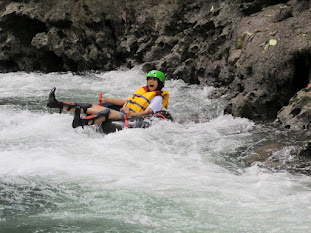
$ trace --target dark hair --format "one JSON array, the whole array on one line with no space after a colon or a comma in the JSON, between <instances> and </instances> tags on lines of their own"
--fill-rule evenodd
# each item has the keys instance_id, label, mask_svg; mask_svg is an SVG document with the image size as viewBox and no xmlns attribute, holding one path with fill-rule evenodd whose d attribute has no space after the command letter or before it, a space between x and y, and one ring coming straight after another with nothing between
<instances>
[{"instance_id":1,"label":"dark hair","mask_svg":"<svg viewBox=\"0 0 311 233\"><path fill-rule=\"evenodd\" d=\"M163 86L164 88L164 83L162 82L158 79L157 78L158 85L156 90L162 90Z\"/></svg>"}]
</instances>

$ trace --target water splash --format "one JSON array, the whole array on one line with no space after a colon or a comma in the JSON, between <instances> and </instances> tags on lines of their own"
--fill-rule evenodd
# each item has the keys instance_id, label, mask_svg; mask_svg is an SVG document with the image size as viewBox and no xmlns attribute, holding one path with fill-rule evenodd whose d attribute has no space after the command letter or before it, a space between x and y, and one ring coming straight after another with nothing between
<instances>
[{"instance_id":1,"label":"water splash","mask_svg":"<svg viewBox=\"0 0 311 233\"><path fill-rule=\"evenodd\" d=\"M56 96L61 100L97 103L97 92L103 92L106 96L125 98L134 90L145 84L145 74L138 68L130 70L122 70L102 73L78 75L70 74L58 74L16 73L0 74L0 171L0 228L8 232L202 232L306 232L311 229L310 220L310 177L302 175L293 175L283 170L275 172L257 163L247 167L243 161L258 145L270 140L282 140L282 133L245 119L221 114L225 103L223 99L210 100L206 97L213 88L186 84L179 80L168 80L165 87L171 94L169 109L176 122L160 122L147 129L129 129L107 135L100 134L93 127L71 129L72 114L60 114L45 107L48 93L52 87L57 86Z\"/></svg>"}]
</instances>

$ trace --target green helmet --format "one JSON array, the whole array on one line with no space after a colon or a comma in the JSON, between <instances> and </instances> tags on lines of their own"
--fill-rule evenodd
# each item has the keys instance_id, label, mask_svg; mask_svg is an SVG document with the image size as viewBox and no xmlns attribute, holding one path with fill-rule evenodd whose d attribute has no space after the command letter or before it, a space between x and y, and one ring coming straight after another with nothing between
<instances>
[{"instance_id":1,"label":"green helmet","mask_svg":"<svg viewBox=\"0 0 311 233\"><path fill-rule=\"evenodd\" d=\"M151 70L153 71L149 71L147 75L147 77L154 77L159 79L160 81L164 83L165 81L165 76L163 72L156 70Z\"/></svg>"}]
</instances>

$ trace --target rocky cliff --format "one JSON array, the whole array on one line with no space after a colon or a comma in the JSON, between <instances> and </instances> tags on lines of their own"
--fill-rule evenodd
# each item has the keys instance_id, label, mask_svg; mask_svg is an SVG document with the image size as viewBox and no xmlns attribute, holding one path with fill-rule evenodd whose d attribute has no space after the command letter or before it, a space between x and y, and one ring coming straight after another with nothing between
<instances>
[{"instance_id":1,"label":"rocky cliff","mask_svg":"<svg viewBox=\"0 0 311 233\"><path fill-rule=\"evenodd\" d=\"M2 0L0 4L0 72L21 71L65 71L110 70L123 66L132 67L142 63L145 70L156 68L164 71L169 77L182 79L189 83L208 84L218 88L212 97L226 94L229 103L225 111L233 115L262 120L275 119L279 110L288 104L291 98L309 83L311 78L311 4L309 0L228 0L224 1L216 0L161 0L157 1L113 0L51 0L47 1L31 0ZM280 125L287 125L284 114L279 119ZM310 127L304 123L304 129Z\"/></svg>"}]
</instances>

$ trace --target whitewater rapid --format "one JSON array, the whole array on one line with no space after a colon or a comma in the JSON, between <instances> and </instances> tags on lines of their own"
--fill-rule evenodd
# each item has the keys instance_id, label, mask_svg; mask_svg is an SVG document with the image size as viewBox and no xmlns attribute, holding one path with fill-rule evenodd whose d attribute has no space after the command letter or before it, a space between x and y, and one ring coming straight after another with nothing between
<instances>
[{"instance_id":1,"label":"whitewater rapid","mask_svg":"<svg viewBox=\"0 0 311 233\"><path fill-rule=\"evenodd\" d=\"M106 135L97 132L94 127L72 129L71 124L73 117L70 113L59 114L57 110L47 109L46 104L49 90L56 86L56 97L61 100L91 103L97 104L97 93L101 92L110 97L126 98L139 87L145 85L145 75L138 67L131 70L121 70L103 73L88 73L84 74L60 73L43 74L39 73L16 73L0 74L0 232L264 232L311 232L311 177L300 174L292 174L282 170L274 171L266 168L257 163L246 167L243 160L255 145L266 140L281 140L281 133L243 118L235 118L230 115L223 115L224 99L208 100L208 95L213 88L186 84L179 80L167 80L164 89L170 92L169 110L175 122L161 121L147 129L127 129Z\"/></svg>"}]
</instances>

